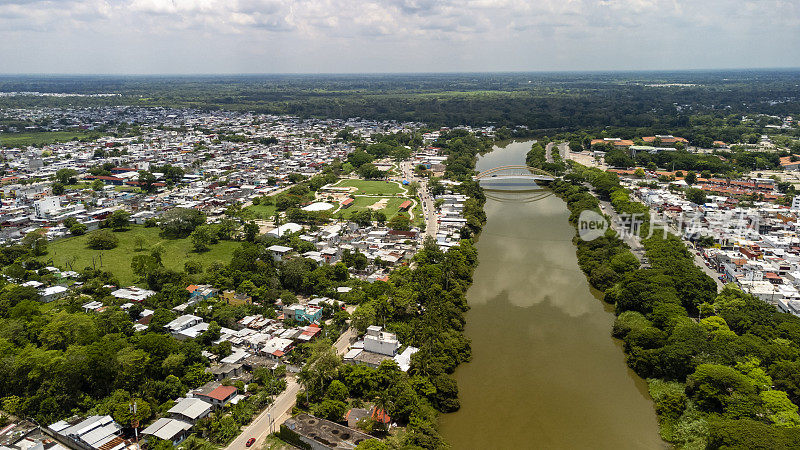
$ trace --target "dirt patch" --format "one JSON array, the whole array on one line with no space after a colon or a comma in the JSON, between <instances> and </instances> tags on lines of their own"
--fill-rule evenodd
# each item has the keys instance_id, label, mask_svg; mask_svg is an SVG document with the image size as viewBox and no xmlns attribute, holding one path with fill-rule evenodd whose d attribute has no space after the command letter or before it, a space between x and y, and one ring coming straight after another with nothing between
<instances>
[{"instance_id":1,"label":"dirt patch","mask_svg":"<svg viewBox=\"0 0 800 450\"><path fill-rule=\"evenodd\" d=\"M383 198L378 201L367 207L370 209L376 211L385 209L388 205L389 199L385 198Z\"/></svg>"}]
</instances>

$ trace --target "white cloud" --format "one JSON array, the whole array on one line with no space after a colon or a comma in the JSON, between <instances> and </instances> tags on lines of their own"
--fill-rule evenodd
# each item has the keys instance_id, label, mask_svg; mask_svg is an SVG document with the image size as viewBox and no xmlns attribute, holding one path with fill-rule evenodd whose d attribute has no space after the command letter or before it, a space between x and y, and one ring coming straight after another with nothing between
<instances>
[{"instance_id":1,"label":"white cloud","mask_svg":"<svg viewBox=\"0 0 800 450\"><path fill-rule=\"evenodd\" d=\"M499 70L629 68L671 68L664 62L673 61L675 68L713 66L800 65L800 2L781 0L465 0L5 0L0 3L0 30L12 36L0 43L0 53L6 57L0 71L47 71L44 60L30 65L36 55L16 53L20 42L55 41L62 45L89 45L97 55L121 49L136 52L132 45L157 44L161 50L178 56L166 71L203 71L200 64L181 70L182 56L216 50L237 61L236 54L259 54L275 58L270 65L245 64L244 55L235 66L246 71L343 71L403 71L409 63L418 65L417 70ZM82 51L53 54L46 48L35 48L40 58L61 57L80 61ZM142 61L122 61L128 71L155 71L145 54ZM386 53L392 51L405 62L387 67L372 67L376 57L387 62ZM88 72L100 70L89 61L82 61ZM329 62L349 58L349 64ZM612 58L615 64L601 65Z\"/></svg>"}]
</instances>

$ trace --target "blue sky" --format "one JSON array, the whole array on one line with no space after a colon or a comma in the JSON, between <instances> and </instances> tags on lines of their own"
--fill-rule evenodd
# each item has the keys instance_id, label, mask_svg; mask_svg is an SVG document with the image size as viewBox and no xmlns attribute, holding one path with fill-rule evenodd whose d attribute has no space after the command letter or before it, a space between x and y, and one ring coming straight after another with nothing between
<instances>
[{"instance_id":1,"label":"blue sky","mask_svg":"<svg viewBox=\"0 0 800 450\"><path fill-rule=\"evenodd\" d=\"M600 0L247 0L0 0L0 73L319 73L592 70L649 70L727 68L800 67L800 0Z\"/></svg>"}]
</instances>

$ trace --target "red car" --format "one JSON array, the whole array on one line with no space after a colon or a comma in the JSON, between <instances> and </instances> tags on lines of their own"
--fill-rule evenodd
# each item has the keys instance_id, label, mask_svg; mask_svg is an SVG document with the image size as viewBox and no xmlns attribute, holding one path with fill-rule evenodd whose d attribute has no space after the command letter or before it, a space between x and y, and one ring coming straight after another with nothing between
<instances>
[{"instance_id":1,"label":"red car","mask_svg":"<svg viewBox=\"0 0 800 450\"><path fill-rule=\"evenodd\" d=\"M255 444L256 439L254 438L250 438L246 443L246 447L249 447L253 445L254 442Z\"/></svg>"}]
</instances>

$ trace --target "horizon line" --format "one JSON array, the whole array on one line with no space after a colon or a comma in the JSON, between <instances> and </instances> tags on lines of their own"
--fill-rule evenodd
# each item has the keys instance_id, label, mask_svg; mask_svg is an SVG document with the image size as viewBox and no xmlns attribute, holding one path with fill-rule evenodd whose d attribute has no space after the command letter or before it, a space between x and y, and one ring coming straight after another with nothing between
<instances>
[{"instance_id":1,"label":"horizon line","mask_svg":"<svg viewBox=\"0 0 800 450\"><path fill-rule=\"evenodd\" d=\"M775 66L768 67L711 68L657 69L581 69L555 70L511 70L489 71L477 71L403 72L202 72L130 73L99 73L77 72L52 73L38 72L0 72L0 77L62 77L69 76L122 77L186 77L197 76L201 77L222 76L344 76L387 75L478 75L501 74L599 74L650 73L687 73L720 72L773 71L800 71L800 66L779 67Z\"/></svg>"}]
</instances>

